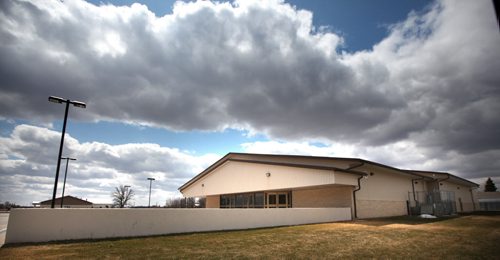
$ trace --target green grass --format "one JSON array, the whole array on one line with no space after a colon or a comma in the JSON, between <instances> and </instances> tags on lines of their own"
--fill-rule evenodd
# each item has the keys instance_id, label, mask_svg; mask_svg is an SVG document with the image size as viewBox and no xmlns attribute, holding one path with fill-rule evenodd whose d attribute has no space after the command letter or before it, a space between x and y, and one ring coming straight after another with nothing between
<instances>
[{"instance_id":1,"label":"green grass","mask_svg":"<svg viewBox=\"0 0 500 260\"><path fill-rule=\"evenodd\" d=\"M87 241L6 246L0 249L0 259L93 258L132 259L163 258L183 258L187 259L200 258L220 259L232 258L243 259L252 258L285 259L295 258L306 259L331 258L403 258L468 259L473 258L496 259L500 258L500 216L485 216L471 215L458 217L433 220L405 217L365 220L351 222L333 223L262 229L239 231L200 233L115 240Z\"/></svg>"}]
</instances>

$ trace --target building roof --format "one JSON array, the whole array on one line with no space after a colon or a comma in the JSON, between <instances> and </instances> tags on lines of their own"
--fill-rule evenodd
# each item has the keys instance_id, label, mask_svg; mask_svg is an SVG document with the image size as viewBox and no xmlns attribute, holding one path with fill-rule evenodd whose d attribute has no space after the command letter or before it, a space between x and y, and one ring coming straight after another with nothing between
<instances>
[{"instance_id":1,"label":"building roof","mask_svg":"<svg viewBox=\"0 0 500 260\"><path fill-rule=\"evenodd\" d=\"M480 185L465 179L446 172L426 171L410 170L406 170L406 171L421 175L427 178L432 178L432 179L440 181L447 180L451 182L468 186L480 187L478 186Z\"/></svg>"},{"instance_id":2,"label":"building roof","mask_svg":"<svg viewBox=\"0 0 500 260\"><path fill-rule=\"evenodd\" d=\"M431 176L426 173L434 173L443 174L451 180L460 181L466 184L466 185L479 186L479 185L459 177L452 175L448 173L405 170L400 169L379 163L357 158L330 157L316 156L292 155L263 154L241 153L228 153L223 157L180 187L179 190L182 191L193 183L205 176L221 165L228 161L233 161L253 163L267 164L316 169L322 169L331 170L353 174L361 176L368 174L354 169L358 167L367 164L390 169L399 173L414 176L417 178L423 178L431 180L436 180ZM350 166L343 169L332 165L334 161L346 161ZM293 163L294 159L306 160L309 163Z\"/></svg>"},{"instance_id":3,"label":"building roof","mask_svg":"<svg viewBox=\"0 0 500 260\"><path fill-rule=\"evenodd\" d=\"M93 205L93 203L86 200L81 199L70 195L66 196L64 196L64 204L67 205ZM49 205L52 203L52 199L48 200L47 200L40 202L40 205ZM58 205L61 203L61 197L55 199L55 204Z\"/></svg>"}]
</instances>

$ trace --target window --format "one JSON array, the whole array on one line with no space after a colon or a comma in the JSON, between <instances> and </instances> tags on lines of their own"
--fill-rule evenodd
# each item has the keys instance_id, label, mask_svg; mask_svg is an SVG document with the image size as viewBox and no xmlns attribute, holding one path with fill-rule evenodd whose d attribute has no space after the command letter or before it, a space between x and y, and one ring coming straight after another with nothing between
<instances>
[{"instance_id":1,"label":"window","mask_svg":"<svg viewBox=\"0 0 500 260\"><path fill-rule=\"evenodd\" d=\"M254 207L257 208L264 208L265 204L264 197L264 193L260 192L262 193L256 193L254 194L255 200Z\"/></svg>"},{"instance_id":2,"label":"window","mask_svg":"<svg viewBox=\"0 0 500 260\"><path fill-rule=\"evenodd\" d=\"M268 200L269 200L268 204L271 205L275 205L276 203L276 194L269 194Z\"/></svg>"},{"instance_id":3,"label":"window","mask_svg":"<svg viewBox=\"0 0 500 260\"><path fill-rule=\"evenodd\" d=\"M245 206L245 200L246 196L242 194L237 194L239 195L236 195L235 207L237 208L241 208Z\"/></svg>"},{"instance_id":4,"label":"window","mask_svg":"<svg viewBox=\"0 0 500 260\"><path fill-rule=\"evenodd\" d=\"M267 197L268 201L266 205L269 208L287 208L291 207L291 192L269 192L271 193L267 193Z\"/></svg>"},{"instance_id":5,"label":"window","mask_svg":"<svg viewBox=\"0 0 500 260\"><path fill-rule=\"evenodd\" d=\"M291 192L268 193L260 192L254 193L248 193L234 194L220 195L220 208L255 208L278 207L282 208L291 207Z\"/></svg>"},{"instance_id":6,"label":"window","mask_svg":"<svg viewBox=\"0 0 500 260\"><path fill-rule=\"evenodd\" d=\"M287 194L279 194L278 197L278 203L281 204L287 204Z\"/></svg>"}]
</instances>

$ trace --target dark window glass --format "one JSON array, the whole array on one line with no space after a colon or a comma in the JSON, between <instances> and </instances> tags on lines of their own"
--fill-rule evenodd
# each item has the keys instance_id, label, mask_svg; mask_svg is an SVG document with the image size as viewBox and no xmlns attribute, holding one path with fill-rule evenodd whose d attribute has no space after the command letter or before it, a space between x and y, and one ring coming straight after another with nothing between
<instances>
[{"instance_id":1,"label":"dark window glass","mask_svg":"<svg viewBox=\"0 0 500 260\"><path fill-rule=\"evenodd\" d=\"M269 199L268 197L269 201L268 204L271 205L275 205L276 203L276 195L274 194L269 195Z\"/></svg>"},{"instance_id":2,"label":"dark window glass","mask_svg":"<svg viewBox=\"0 0 500 260\"><path fill-rule=\"evenodd\" d=\"M221 195L220 198L220 207L222 208L226 208L230 207L230 200L228 195Z\"/></svg>"},{"instance_id":3,"label":"dark window glass","mask_svg":"<svg viewBox=\"0 0 500 260\"><path fill-rule=\"evenodd\" d=\"M230 206L228 207L234 208L235 206L235 195L229 195L230 197L229 196L230 200Z\"/></svg>"},{"instance_id":4,"label":"dark window glass","mask_svg":"<svg viewBox=\"0 0 500 260\"><path fill-rule=\"evenodd\" d=\"M264 193L255 193L255 202L254 204L256 208L263 208L265 204L264 201Z\"/></svg>"},{"instance_id":5,"label":"dark window glass","mask_svg":"<svg viewBox=\"0 0 500 260\"><path fill-rule=\"evenodd\" d=\"M287 203L286 198L286 194L279 194L278 196L278 200L279 204L285 204Z\"/></svg>"},{"instance_id":6,"label":"dark window glass","mask_svg":"<svg viewBox=\"0 0 500 260\"><path fill-rule=\"evenodd\" d=\"M245 199L244 201L245 196L242 194L238 194L237 196L236 194L236 199L235 206L236 208L240 208L245 206Z\"/></svg>"}]
</instances>

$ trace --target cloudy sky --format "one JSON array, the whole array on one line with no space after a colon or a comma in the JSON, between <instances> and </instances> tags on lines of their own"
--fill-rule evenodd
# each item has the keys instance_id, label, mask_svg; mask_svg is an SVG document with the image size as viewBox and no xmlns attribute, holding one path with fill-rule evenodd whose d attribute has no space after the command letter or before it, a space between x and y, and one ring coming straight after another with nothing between
<instances>
[{"instance_id":1,"label":"cloudy sky","mask_svg":"<svg viewBox=\"0 0 500 260\"><path fill-rule=\"evenodd\" d=\"M51 198L64 111L64 106L47 102L49 95L87 102L87 109L71 107L63 156L78 158L69 165L66 193L96 202L111 202L111 191L118 185L130 185L136 192L135 205L147 205L148 187L147 177L154 177L151 203L163 205L168 197L179 196L178 187L228 152L280 153L362 158L406 169L446 171L482 184L488 176L500 184L500 32L491 0L465 1L299 1L241 1L214 3L207 1L190 2L156 1L92 1L2 0L0 6L0 201L9 201L24 205Z\"/></svg>"}]
</instances>

